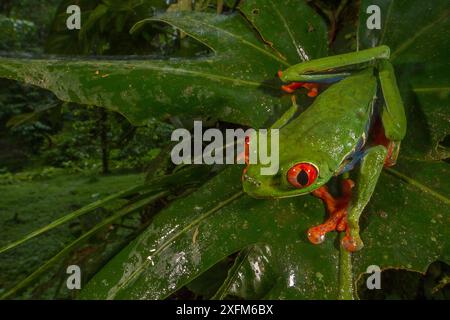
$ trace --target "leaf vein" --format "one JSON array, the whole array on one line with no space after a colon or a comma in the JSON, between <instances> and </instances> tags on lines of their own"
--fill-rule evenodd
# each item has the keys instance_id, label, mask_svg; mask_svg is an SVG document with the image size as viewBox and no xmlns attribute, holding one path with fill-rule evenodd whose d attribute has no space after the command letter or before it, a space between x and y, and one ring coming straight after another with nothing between
<instances>
[{"instance_id":1,"label":"leaf vein","mask_svg":"<svg viewBox=\"0 0 450 320\"><path fill-rule=\"evenodd\" d=\"M291 29L288 24L286 20L278 9L278 7L272 2L274 1L270 1L271 5L273 9L279 17L286 29L295 49L296 49L297 53L302 60L304 61L308 61L310 59L309 58L305 52L303 52L295 39Z\"/></svg>"},{"instance_id":2,"label":"leaf vein","mask_svg":"<svg viewBox=\"0 0 450 320\"><path fill-rule=\"evenodd\" d=\"M406 49L415 42L415 40L422 36L424 33L425 35L427 31L440 22L445 18L447 18L450 14L450 12L445 12L442 16L437 19L421 29L421 30L417 32L411 37L400 45L396 49L391 55L391 60L393 61L400 53Z\"/></svg>"},{"instance_id":3,"label":"leaf vein","mask_svg":"<svg viewBox=\"0 0 450 320\"><path fill-rule=\"evenodd\" d=\"M450 205L450 199L439 193L429 188L418 181L406 175L401 173L398 171L391 168L386 168L386 171L409 184L410 184L426 193L427 193L438 199L448 205Z\"/></svg>"}]
</instances>

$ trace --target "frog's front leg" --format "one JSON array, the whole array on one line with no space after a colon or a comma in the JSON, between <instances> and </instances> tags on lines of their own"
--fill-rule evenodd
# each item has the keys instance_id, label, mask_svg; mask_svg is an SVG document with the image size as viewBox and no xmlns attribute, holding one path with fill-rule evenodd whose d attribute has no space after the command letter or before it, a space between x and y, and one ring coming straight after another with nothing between
<instances>
[{"instance_id":1,"label":"frog's front leg","mask_svg":"<svg viewBox=\"0 0 450 320\"><path fill-rule=\"evenodd\" d=\"M317 96L318 94L319 85L318 83L310 82L291 82L291 83L281 86L282 90L288 93L294 93L294 91L300 88L304 88L308 90L307 95L312 98ZM278 71L278 75L281 79L282 75L282 71Z\"/></svg>"},{"instance_id":2,"label":"frog's front leg","mask_svg":"<svg viewBox=\"0 0 450 320\"><path fill-rule=\"evenodd\" d=\"M347 227L347 211L352 195L352 189L354 186L354 182L350 179L346 179L342 181L342 196L337 198L333 197L329 192L327 187L323 186L313 191L312 194L323 201L327 209L329 216L327 220L323 224L313 227L308 230L308 239L314 244L318 244L323 242L327 233L335 230L338 231L344 231Z\"/></svg>"},{"instance_id":3,"label":"frog's front leg","mask_svg":"<svg viewBox=\"0 0 450 320\"><path fill-rule=\"evenodd\" d=\"M342 239L342 244L347 250L352 252L359 250L364 246L359 234L359 220L362 213L373 193L381 172L383 168L385 159L387 154L387 149L383 146L379 145L368 149L366 154L360 164L354 192L349 207L347 217L347 223L346 236Z\"/></svg>"}]
</instances>

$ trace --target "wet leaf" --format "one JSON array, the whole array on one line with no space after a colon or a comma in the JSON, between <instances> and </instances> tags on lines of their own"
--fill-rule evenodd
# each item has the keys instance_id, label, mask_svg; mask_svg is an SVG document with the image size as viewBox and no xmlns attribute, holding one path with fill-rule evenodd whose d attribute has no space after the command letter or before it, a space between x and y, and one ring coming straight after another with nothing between
<instances>
[{"instance_id":1,"label":"wet leaf","mask_svg":"<svg viewBox=\"0 0 450 320\"><path fill-rule=\"evenodd\" d=\"M443 162L431 162L412 160L402 160L395 168L386 170L382 175L371 201L362 218L360 225L364 230L362 234L366 246L362 251L355 254L355 276L365 272L368 266L375 264L383 269L390 268L403 268L424 273L431 262L438 260L448 263L450 259L450 251L448 239L450 235L450 231L446 226L450 221L450 200L447 196L450 190L448 182L449 172L448 164Z\"/></svg>"},{"instance_id":2,"label":"wet leaf","mask_svg":"<svg viewBox=\"0 0 450 320\"><path fill-rule=\"evenodd\" d=\"M336 285L338 252L332 239L320 246L312 246L306 238L306 229L313 224L321 222L323 209L321 203L312 197L299 197L288 200L258 200L242 194L240 183L241 170L237 166L227 170L212 180L197 192L186 198L179 200L159 214L152 225L96 275L82 292L82 298L109 299L161 299L168 296L228 256L252 244L260 243L265 245L265 252L269 254L269 263L276 280L272 287L265 284L258 294L263 294L270 298L335 298L338 290ZM198 233L193 241L197 229Z\"/></svg>"},{"instance_id":3,"label":"wet leaf","mask_svg":"<svg viewBox=\"0 0 450 320\"><path fill-rule=\"evenodd\" d=\"M213 298L221 300L227 297L238 297L246 299L261 299L274 285L276 278L271 263L271 249L268 245L255 244L241 251L235 261L234 265L229 271L228 276Z\"/></svg>"},{"instance_id":4,"label":"wet leaf","mask_svg":"<svg viewBox=\"0 0 450 320\"><path fill-rule=\"evenodd\" d=\"M426 138L427 147L424 147L426 159L445 159L450 158L450 145L444 141L449 138L450 132L450 115L448 111L450 107L450 82L447 77L450 72L450 64L443 65L435 64L431 66L423 67L421 69L429 69L421 72L425 76L421 77L411 77L411 85L410 90L412 91L410 100L412 105L416 106L415 110L417 115L414 121L423 125L414 134L415 141L422 141L421 136ZM416 71L409 71L410 74Z\"/></svg>"},{"instance_id":5,"label":"wet leaf","mask_svg":"<svg viewBox=\"0 0 450 320\"><path fill-rule=\"evenodd\" d=\"M141 124L151 117L163 118L173 114L195 116L212 117L226 121L259 127L285 107L279 97L279 86L275 78L276 71L289 65L264 45L243 18L237 14L229 16L190 12L192 13L169 13L154 19L143 20L135 26L134 32L147 23L161 21L177 27L212 49L214 53L212 56L194 59L97 61L31 60L0 58L0 76L28 83L51 90L61 100L106 107L123 115L135 124Z\"/></svg>"},{"instance_id":6,"label":"wet leaf","mask_svg":"<svg viewBox=\"0 0 450 320\"><path fill-rule=\"evenodd\" d=\"M282 57L286 59L289 63L293 64L319 57L326 56L328 50L327 45L327 32L325 22L307 5L302 1L292 1L294 0L283 1L282 5L275 1L271 0L248 0L242 2L238 7L259 32L262 38L272 48Z\"/></svg>"},{"instance_id":7,"label":"wet leaf","mask_svg":"<svg viewBox=\"0 0 450 320\"><path fill-rule=\"evenodd\" d=\"M439 160L448 157L448 151L438 145L449 133L450 116L448 112L450 103L448 74L449 66L446 56L450 49L450 42L446 33L450 26L448 2L444 1L430 3L419 1L379 1L363 1L361 5L361 18L359 32L360 48L386 44L391 48L391 55L408 118L408 130L400 154L400 159L396 166L385 170L378 183L377 188L360 222L363 229L364 250L355 254L355 275L363 273L369 265L374 264L383 268L401 268L423 272L432 261L439 260L449 263L450 255L448 239L450 230L445 226L449 223L450 201L448 195L450 191L450 175L448 163ZM368 16L365 12L368 5L377 5L381 7L382 26L381 30L368 30L364 21ZM413 20L415 28L410 27Z\"/></svg>"},{"instance_id":8,"label":"wet leaf","mask_svg":"<svg viewBox=\"0 0 450 320\"><path fill-rule=\"evenodd\" d=\"M386 0L363 0L361 6L361 21L359 31L360 49L386 44L391 48L391 60L395 67L403 99L410 112L408 120L409 129L406 143L413 142L408 148L408 155L417 158L427 157L438 160L449 157L449 149L443 150L439 145L449 133L450 123L450 117L447 111L450 106L450 85L448 75L450 71L450 65L448 61L448 53L450 49L450 40L448 33L450 26L450 9L446 0L440 0L431 2L399 0L394 1ZM365 9L370 5L378 5L381 10L381 29L368 30L365 21L369 16Z\"/></svg>"},{"instance_id":9,"label":"wet leaf","mask_svg":"<svg viewBox=\"0 0 450 320\"><path fill-rule=\"evenodd\" d=\"M229 255L252 244L260 244L259 254L247 254L235 269L234 276L220 296L230 295L245 298L296 299L336 299L338 290L338 255L336 234L330 235L324 243L318 246L311 245L306 238L306 229L322 221L324 211L320 201L310 196L273 200L254 199L240 193L240 169L232 168L215 178L196 193L175 203L159 215L152 226L148 229L132 244L117 256L88 284L83 293L82 298L159 299L166 297ZM441 198L421 185L406 182L397 175L389 171L383 173L373 198L361 222L365 249L355 254L354 261L355 275L362 274L369 265L375 264L383 268L402 267L423 272L433 260L450 261L448 243L449 231L445 226L450 222L448 217L449 201ZM443 192L448 192L446 164L440 164L440 168L425 166L418 179L433 172L431 184L446 186Z\"/></svg>"}]
</instances>

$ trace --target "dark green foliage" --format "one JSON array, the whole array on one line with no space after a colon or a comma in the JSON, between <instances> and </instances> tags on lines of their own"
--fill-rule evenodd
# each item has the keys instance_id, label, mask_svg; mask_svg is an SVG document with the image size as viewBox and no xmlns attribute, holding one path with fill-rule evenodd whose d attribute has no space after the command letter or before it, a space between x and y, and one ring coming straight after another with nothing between
<instances>
[{"instance_id":1,"label":"dark green foliage","mask_svg":"<svg viewBox=\"0 0 450 320\"><path fill-rule=\"evenodd\" d=\"M42 51L40 47L42 46L48 33L48 29L54 14L57 4L61 1L57 0L42 0L38 1L32 0L2 0L0 6L0 50L13 50Z\"/></svg>"},{"instance_id":2,"label":"dark green foliage","mask_svg":"<svg viewBox=\"0 0 450 320\"><path fill-rule=\"evenodd\" d=\"M57 34L49 46L66 54L112 55L155 52L159 54L176 53L185 59L142 59L138 61L81 59L74 61L0 59L0 75L44 87L54 92L62 100L105 108L70 109L63 112L67 125L55 138L63 149L47 152L47 159L58 166L73 160L73 168L91 161L93 154L106 154L114 161L140 166L153 159L145 183L67 214L67 220L57 220L38 230L40 234L83 215L87 220L85 229L76 228L75 248L86 237L96 236L106 217L87 219L93 213L120 198L125 203L106 219L114 219L136 208L144 218L138 236L98 270L80 294L80 298L160 299L164 298L331 299L338 297L340 272L338 238L331 235L319 246L313 246L306 240L305 229L322 221L324 213L322 203L310 196L273 200L254 199L242 193L241 182L242 167L234 167L218 172L213 168L204 171L195 166L171 169L168 150L156 138L168 134L170 127L159 123L170 118L178 123L198 117L204 120L211 118L236 125L262 127L271 123L288 105L290 96L280 94L276 71L294 63L327 55L328 51L342 52L384 44L389 45L408 119L408 131L397 166L383 171L374 194L361 219L361 234L366 247L353 255L353 281L361 287L367 266L377 264L384 270L385 290L374 294L359 288L360 298L448 298L449 230L447 226L450 190L448 164L448 46L449 10L445 0L430 3L419 1L362 0L358 9L352 1L313 2L319 14L301 1L284 1L282 5L269 0L246 1L237 6L239 13L227 8L215 11L215 5L205 6L205 12L170 12L154 16L154 11L143 17L130 14L152 1L91 1L83 19L88 22L86 31L70 33L60 29L64 17L58 16L53 27ZM366 6L377 3L388 14L383 16L383 31L365 29ZM12 297L41 274L37 270L4 297ZM68 257L73 248L69 244L43 266L45 270L61 258ZM4 252L32 238L34 234L9 241L12 245L0 248ZM187 35L201 43L184 52L181 43L195 43ZM133 27L133 36L125 33L138 16L144 19ZM308 106L308 98L298 98L303 110ZM418 28L410 28L413 20ZM99 164L99 155L93 163Z\"/></svg>"},{"instance_id":3,"label":"dark green foliage","mask_svg":"<svg viewBox=\"0 0 450 320\"><path fill-rule=\"evenodd\" d=\"M37 29L36 25L32 22L25 20L10 18L0 14L0 50L20 50L29 49L30 47L34 47L37 40Z\"/></svg>"},{"instance_id":4,"label":"dark green foliage","mask_svg":"<svg viewBox=\"0 0 450 320\"><path fill-rule=\"evenodd\" d=\"M64 127L61 131L51 137L53 147L42 150L41 156L45 163L53 166L69 168L77 171L90 170L95 171L101 169L102 142L100 137L102 133L101 118L98 108L79 106L72 104L67 104L63 109ZM117 113L105 111L108 115L105 130L108 146L111 169L142 169L158 154L160 149L170 140L171 126L158 122L150 121L144 126L136 127L131 125Z\"/></svg>"},{"instance_id":5,"label":"dark green foliage","mask_svg":"<svg viewBox=\"0 0 450 320\"><path fill-rule=\"evenodd\" d=\"M164 53L175 41L173 29L162 26L158 26L147 28L138 34L131 36L129 31L134 24L142 19L150 17L168 8L165 0L130 0L122 1L86 0L78 1L82 14L81 19L83 26L81 30L68 30L66 26L67 13L66 8L74 2L70 0L65 0L60 3L51 28L51 33L46 46L46 51L50 53L73 55L124 55Z\"/></svg>"},{"instance_id":6,"label":"dark green foliage","mask_svg":"<svg viewBox=\"0 0 450 320\"><path fill-rule=\"evenodd\" d=\"M11 170L16 170L23 167L29 159L39 154L40 150L50 147L52 143L50 136L60 128L61 124L57 112L58 107L61 103L50 92L37 89L31 86L23 85L10 81L4 79L0 79L0 168L5 168Z\"/></svg>"},{"instance_id":7,"label":"dark green foliage","mask_svg":"<svg viewBox=\"0 0 450 320\"><path fill-rule=\"evenodd\" d=\"M30 159L40 157L37 164L65 167L76 170L102 170L108 173L110 165L113 169L121 168L136 169L143 168L157 153L162 141L167 141L167 135L162 134L166 126L155 122L138 127L131 126L123 117L113 112L72 104L53 110L61 104L48 92L2 79L0 98L0 132L0 148L9 149L0 156L0 168L11 170L30 165ZM35 22L17 20L0 15L1 32L5 35L0 37L0 49L41 51L40 46L50 24L51 12L57 11L47 41L47 52L62 54L116 54L161 53L163 49L173 45L176 38L173 28L167 27L152 29L150 35L143 31L137 39L130 41L129 30L134 23L167 7L164 1L131 1L81 1L80 5L83 13L83 25L82 32L67 30L66 25L67 14L66 9L71 1L60 1L58 8L49 9L51 1L33 5L27 1L4 6L4 11L11 15L20 17L27 16Z\"/></svg>"},{"instance_id":8,"label":"dark green foliage","mask_svg":"<svg viewBox=\"0 0 450 320\"><path fill-rule=\"evenodd\" d=\"M0 177L0 192L2 196L0 203L0 222L1 226L0 241L1 245L8 243L11 239L23 235L67 214L68 212L81 207L89 203L134 185L138 182L143 180L143 174L110 175L106 177L100 176L94 180L82 174L70 174L60 171L54 171L51 175L27 181L21 179L25 176L18 177L12 185L2 185ZM0 295L8 288L24 278L24 276L31 273L68 243L89 229L91 225L107 216L125 201L117 200L102 210L98 210L90 217L76 220L28 245L20 248L16 251L2 255L0 266ZM113 248L122 242L132 229L110 229L108 233L100 234L92 244L81 248L65 261L61 261L57 268L40 279L23 297L30 298L44 298L49 299L54 297L59 279L59 269L64 272L66 261L89 265L85 262L89 257L88 252L101 253L106 245L108 250L100 254L95 260L105 261ZM139 227L139 215L120 222L135 227ZM58 298L65 298L69 297L70 292L63 287ZM104 238L109 234L110 238L107 242Z\"/></svg>"}]
</instances>

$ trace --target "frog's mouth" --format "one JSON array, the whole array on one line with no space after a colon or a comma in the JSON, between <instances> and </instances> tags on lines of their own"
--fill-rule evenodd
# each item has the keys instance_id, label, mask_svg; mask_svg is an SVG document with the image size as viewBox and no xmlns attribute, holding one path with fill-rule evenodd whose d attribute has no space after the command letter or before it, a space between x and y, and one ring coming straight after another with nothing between
<instances>
[{"instance_id":1,"label":"frog's mouth","mask_svg":"<svg viewBox=\"0 0 450 320\"><path fill-rule=\"evenodd\" d=\"M266 180L262 181L247 174L243 174L242 181L243 191L250 196L254 198L269 199L274 199L292 197L298 196L304 193L300 193L298 189L294 190L288 191L280 189L280 180L272 177Z\"/></svg>"},{"instance_id":2,"label":"frog's mouth","mask_svg":"<svg viewBox=\"0 0 450 320\"><path fill-rule=\"evenodd\" d=\"M242 181L243 191L250 196L254 198L269 199L276 199L294 197L303 195L308 194L323 185L327 180L320 179L320 180L310 186L303 189L299 189L288 186L283 186L278 175L272 176L262 176L262 180L246 173L245 172L242 176Z\"/></svg>"},{"instance_id":3,"label":"frog's mouth","mask_svg":"<svg viewBox=\"0 0 450 320\"><path fill-rule=\"evenodd\" d=\"M242 179L243 191L249 195L255 198L264 198L273 197L273 194L272 196L266 192L264 192L265 187L264 189L262 186L262 182L260 180L253 177L245 173L244 173L242 177Z\"/></svg>"}]
</instances>

